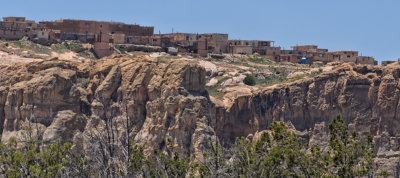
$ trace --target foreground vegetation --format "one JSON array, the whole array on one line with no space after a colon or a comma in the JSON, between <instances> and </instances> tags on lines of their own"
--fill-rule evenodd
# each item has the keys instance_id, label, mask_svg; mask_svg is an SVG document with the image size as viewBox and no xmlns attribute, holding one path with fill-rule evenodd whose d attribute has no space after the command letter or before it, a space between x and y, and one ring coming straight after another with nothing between
<instances>
[{"instance_id":1,"label":"foreground vegetation","mask_svg":"<svg viewBox=\"0 0 400 178\"><path fill-rule=\"evenodd\" d=\"M20 147L15 138L10 139L9 143L0 145L0 172L7 177L183 177L187 176L192 177L336 177L389 176L386 171L377 172L374 162L375 155L373 151L374 143L371 135L362 140L356 133L350 133L344 120L338 114L329 125L330 137L329 148L323 152L319 146L310 146L304 143L282 123L276 121L270 125L269 130L264 132L252 140L244 138L238 138L235 143L227 150L210 141L210 151L204 154L204 160L189 160L175 151L171 139L168 139L167 148L164 152L157 150L150 156L145 155L142 146L134 144L128 139L128 149L123 149L106 137L97 144L91 143L97 148L92 148L92 153L87 155L73 151L71 143L59 144L43 144L32 129L26 130L27 141Z\"/></svg>"}]
</instances>

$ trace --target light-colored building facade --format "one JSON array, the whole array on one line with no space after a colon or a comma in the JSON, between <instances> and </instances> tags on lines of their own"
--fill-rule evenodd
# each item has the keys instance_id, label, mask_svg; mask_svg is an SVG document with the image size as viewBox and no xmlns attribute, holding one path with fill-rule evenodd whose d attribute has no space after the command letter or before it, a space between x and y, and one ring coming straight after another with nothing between
<instances>
[{"instance_id":1,"label":"light-colored building facade","mask_svg":"<svg viewBox=\"0 0 400 178\"><path fill-rule=\"evenodd\" d=\"M28 20L26 20L25 17L4 17L2 22L1 20L0 23L0 38L10 40L18 40L26 36L27 37L33 37L35 29L36 27L37 29L37 25L34 21Z\"/></svg>"}]
</instances>

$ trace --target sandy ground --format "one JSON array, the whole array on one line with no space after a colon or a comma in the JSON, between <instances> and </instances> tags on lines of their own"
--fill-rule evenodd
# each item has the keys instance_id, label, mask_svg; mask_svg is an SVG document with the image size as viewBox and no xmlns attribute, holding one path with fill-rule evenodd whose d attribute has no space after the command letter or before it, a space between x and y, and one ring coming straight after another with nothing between
<instances>
[{"instance_id":1,"label":"sandy ground","mask_svg":"<svg viewBox=\"0 0 400 178\"><path fill-rule=\"evenodd\" d=\"M7 53L2 51L0 51L0 65L8 65L18 63L23 63L38 62L44 60L42 59L32 58L28 58L19 56L12 54ZM59 53L52 52L51 58L52 57L57 57L62 60L72 61L79 62L90 60L85 58L77 56L76 53L73 52Z\"/></svg>"},{"instance_id":2,"label":"sandy ground","mask_svg":"<svg viewBox=\"0 0 400 178\"><path fill-rule=\"evenodd\" d=\"M42 61L42 59L28 58L17 56L18 55L9 54L5 52L0 51L0 65L8 65L18 63L26 63Z\"/></svg>"},{"instance_id":3,"label":"sandy ground","mask_svg":"<svg viewBox=\"0 0 400 178\"><path fill-rule=\"evenodd\" d=\"M88 61L91 60L83 57L81 57L77 56L77 53L75 53L71 51L72 52L59 53L53 52L51 53L51 57L56 57L61 60L73 61L76 62Z\"/></svg>"}]
</instances>

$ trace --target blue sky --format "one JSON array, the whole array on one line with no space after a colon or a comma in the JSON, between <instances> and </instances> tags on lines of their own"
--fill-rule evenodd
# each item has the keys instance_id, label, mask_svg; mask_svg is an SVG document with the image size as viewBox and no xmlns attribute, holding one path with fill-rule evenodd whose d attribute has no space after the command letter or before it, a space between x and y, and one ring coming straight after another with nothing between
<instances>
[{"instance_id":1,"label":"blue sky","mask_svg":"<svg viewBox=\"0 0 400 178\"><path fill-rule=\"evenodd\" d=\"M198 33L209 32L228 33L231 39L249 39L272 40L276 41L275 46L280 46L288 50L290 46L314 44L331 51L340 50L358 50L363 55L372 56L380 60L397 60L400 56L400 13L398 9L400 5L400 0L120 0L116 1L100 0L1 0L0 16L24 16L34 20L55 20L63 18L116 21L128 23L135 23L147 26L155 26L155 33L170 33L173 28L175 32L189 32Z\"/></svg>"}]
</instances>

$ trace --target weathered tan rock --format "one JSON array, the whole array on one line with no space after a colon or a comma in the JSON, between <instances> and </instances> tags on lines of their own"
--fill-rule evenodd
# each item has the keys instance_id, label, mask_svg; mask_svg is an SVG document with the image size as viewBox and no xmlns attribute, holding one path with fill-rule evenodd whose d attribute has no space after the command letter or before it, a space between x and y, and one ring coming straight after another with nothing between
<instances>
[{"instance_id":1,"label":"weathered tan rock","mask_svg":"<svg viewBox=\"0 0 400 178\"><path fill-rule=\"evenodd\" d=\"M207 76L214 77L219 75L223 75L225 73L225 69L220 67L219 67L211 62L202 60L198 61L199 65L205 68Z\"/></svg>"},{"instance_id":2,"label":"weathered tan rock","mask_svg":"<svg viewBox=\"0 0 400 178\"><path fill-rule=\"evenodd\" d=\"M211 87L212 86L216 86L214 85L218 84L218 79L217 78L213 78L205 85Z\"/></svg>"},{"instance_id":3,"label":"weathered tan rock","mask_svg":"<svg viewBox=\"0 0 400 178\"><path fill-rule=\"evenodd\" d=\"M228 79L222 83L220 84L223 86L233 86L244 85L243 82L243 81L246 77L245 75L241 74L239 76L233 77L229 79Z\"/></svg>"},{"instance_id":4,"label":"weathered tan rock","mask_svg":"<svg viewBox=\"0 0 400 178\"><path fill-rule=\"evenodd\" d=\"M81 101L82 93L75 87L74 83L76 79L76 71L54 67L37 72L32 79L25 81L20 81L9 88L4 108L4 116L5 120L3 133L9 131L16 131L19 127L19 122L27 120L31 120L31 122L42 124L48 126L52 123L54 118L58 111L63 110L72 110L75 112L86 112L80 108L83 104Z\"/></svg>"},{"instance_id":5,"label":"weathered tan rock","mask_svg":"<svg viewBox=\"0 0 400 178\"><path fill-rule=\"evenodd\" d=\"M7 98L8 92L8 88L6 87L0 87L0 124L3 124L4 122L5 116L4 109ZM0 125L0 131L2 134L3 130L3 126L1 125Z\"/></svg>"},{"instance_id":6,"label":"weathered tan rock","mask_svg":"<svg viewBox=\"0 0 400 178\"><path fill-rule=\"evenodd\" d=\"M101 100L101 101L105 100L109 100L111 97L111 96L116 90L119 87L121 79L121 70L119 66L117 65L113 67L104 80L96 90L95 93L95 98Z\"/></svg>"},{"instance_id":7,"label":"weathered tan rock","mask_svg":"<svg viewBox=\"0 0 400 178\"><path fill-rule=\"evenodd\" d=\"M154 100L147 104L147 111L149 112L145 122L142 128L135 138L136 142L146 145L145 150L147 153L151 153L155 149L160 149L162 150L166 148L169 138L171 139L174 146L182 153L188 156L192 155L194 151L198 154L202 147L195 147L195 145L199 145L199 143L206 143L208 140L213 134L212 128L208 125L212 120L212 113L208 113L210 112L211 103L204 97L196 97L188 96L190 97L178 96L169 96L167 97ZM203 135L201 133L206 131L208 129L208 134ZM192 138L195 134L198 138L193 140ZM195 156L201 155L200 153Z\"/></svg>"},{"instance_id":8,"label":"weathered tan rock","mask_svg":"<svg viewBox=\"0 0 400 178\"><path fill-rule=\"evenodd\" d=\"M46 143L68 142L72 142L72 138L73 138L76 132L83 132L86 125L87 117L86 119L84 115L79 115L70 110L65 110L67 111L59 111L51 124L44 132L43 137L43 141Z\"/></svg>"},{"instance_id":9,"label":"weathered tan rock","mask_svg":"<svg viewBox=\"0 0 400 178\"><path fill-rule=\"evenodd\" d=\"M0 88L0 121L4 141L13 136L17 136L32 123L44 131L45 142L51 142L60 138L64 141L73 141L75 151L83 150L90 151L88 144L90 140L89 133L105 131L109 120L119 124L116 127L118 139L129 136L135 143L144 145L146 153L151 153L155 148L165 152L169 139L180 153L200 159L209 142L218 138L223 143L232 143L236 137L245 136L251 139L266 129L274 121L283 121L291 126L301 138L313 145L317 144L325 148L329 139L327 125L336 114L340 113L350 125L350 128L364 135L368 133L374 135L378 156L377 161L380 167L390 170L400 161L400 119L399 110L400 67L359 66L347 64L340 65L312 79L308 78L291 83L272 86L256 93L251 87L242 88L238 86L225 89L226 94L221 102L212 103L205 89L206 69L184 60L177 60L164 63L149 57L132 58L121 56L115 56L84 64L74 64L57 61L48 61L30 64L27 71L21 68L16 76L8 78ZM90 81L86 89L82 88L76 83L80 77ZM122 123L129 123L127 127ZM125 128L129 128L127 134Z\"/></svg>"},{"instance_id":10,"label":"weathered tan rock","mask_svg":"<svg viewBox=\"0 0 400 178\"><path fill-rule=\"evenodd\" d=\"M399 87L400 67L385 68L378 66L372 67L343 64L313 79L305 79L293 83L274 86L253 95L242 95L230 99L235 101L230 105L217 108L218 127L217 134L227 142L232 142L237 136L246 136L266 129L272 121L291 122L298 131L309 131L310 144L316 144L327 145L328 135L327 125L336 114L340 113L353 130L363 135L372 134L377 142L376 147L379 156L376 161L383 167L391 167L391 172L400 160L400 156L392 156L400 152L399 114ZM383 141L384 137L388 141Z\"/></svg>"}]
</instances>

